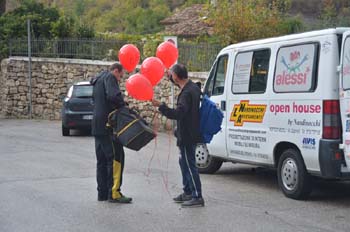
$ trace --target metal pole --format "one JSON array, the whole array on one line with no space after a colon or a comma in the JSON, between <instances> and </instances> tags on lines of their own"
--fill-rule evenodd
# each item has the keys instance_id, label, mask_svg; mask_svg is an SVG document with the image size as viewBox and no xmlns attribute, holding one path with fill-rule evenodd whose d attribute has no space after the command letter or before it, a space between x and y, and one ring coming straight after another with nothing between
<instances>
[{"instance_id":1,"label":"metal pole","mask_svg":"<svg viewBox=\"0 0 350 232\"><path fill-rule=\"evenodd\" d=\"M28 19L27 22L28 41L28 66L29 84L29 118L32 119L32 79L32 75L31 58L31 33L30 28L31 26L30 19Z\"/></svg>"}]
</instances>

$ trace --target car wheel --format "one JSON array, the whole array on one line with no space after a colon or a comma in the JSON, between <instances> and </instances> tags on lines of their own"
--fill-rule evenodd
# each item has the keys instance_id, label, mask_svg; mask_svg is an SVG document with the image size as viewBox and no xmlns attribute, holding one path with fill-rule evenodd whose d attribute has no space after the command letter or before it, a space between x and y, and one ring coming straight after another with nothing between
<instances>
[{"instance_id":1,"label":"car wheel","mask_svg":"<svg viewBox=\"0 0 350 232\"><path fill-rule=\"evenodd\" d=\"M209 153L205 146L198 146L196 150L196 163L199 173L212 174L216 172L221 166L223 162L223 161L219 159L209 155Z\"/></svg>"},{"instance_id":2,"label":"car wheel","mask_svg":"<svg viewBox=\"0 0 350 232\"><path fill-rule=\"evenodd\" d=\"M279 186L286 197L294 199L299 200L307 198L311 192L312 188L312 183L311 176L307 172L304 162L299 152L294 149L288 149L282 153L281 157L278 164L278 182Z\"/></svg>"},{"instance_id":3,"label":"car wheel","mask_svg":"<svg viewBox=\"0 0 350 232\"><path fill-rule=\"evenodd\" d=\"M62 136L69 136L70 135L70 131L69 128L67 128L62 125Z\"/></svg>"}]
</instances>

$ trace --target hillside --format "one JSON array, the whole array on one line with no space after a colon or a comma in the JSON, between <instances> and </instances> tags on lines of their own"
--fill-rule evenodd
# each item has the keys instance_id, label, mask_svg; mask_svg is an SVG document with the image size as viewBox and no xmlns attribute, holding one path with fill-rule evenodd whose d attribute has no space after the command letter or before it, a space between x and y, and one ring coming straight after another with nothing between
<instances>
[{"instance_id":1,"label":"hillside","mask_svg":"<svg viewBox=\"0 0 350 232\"><path fill-rule=\"evenodd\" d=\"M144 1L138 0L83 0L37 0L47 5L57 6L64 14L74 16L79 22L93 26L96 30L102 32L109 31L116 32L137 33L139 34L160 32L163 28L159 22L163 19L171 15L176 8L186 4L201 3L208 2L208 0L166 0L162 1L154 0L148 0ZM291 7L287 14L291 16L299 16L302 20L306 29L311 28L311 29L320 27L320 19L329 17L324 14L326 6L331 2L335 2L335 13L340 18L350 18L350 0L291 0ZM21 0L7 0L6 11L13 9L20 4ZM338 25L344 25L344 21ZM330 15L332 10L328 9ZM324 26L333 26L333 24Z\"/></svg>"},{"instance_id":2,"label":"hillside","mask_svg":"<svg viewBox=\"0 0 350 232\"><path fill-rule=\"evenodd\" d=\"M328 0L292 0L291 3L291 8L289 12L290 15L295 16L299 15L303 19L306 26L312 27L319 22L322 17L322 12L326 9L324 9L330 1ZM350 1L348 0L335 0L335 6L336 4L335 10L337 14L343 13L345 16L349 16L350 11L349 13Z\"/></svg>"}]
</instances>

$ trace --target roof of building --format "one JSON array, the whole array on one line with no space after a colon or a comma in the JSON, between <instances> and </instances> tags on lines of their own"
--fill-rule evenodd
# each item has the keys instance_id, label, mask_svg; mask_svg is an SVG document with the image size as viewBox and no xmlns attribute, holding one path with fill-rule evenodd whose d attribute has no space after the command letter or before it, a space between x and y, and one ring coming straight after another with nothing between
<instances>
[{"instance_id":1,"label":"roof of building","mask_svg":"<svg viewBox=\"0 0 350 232\"><path fill-rule=\"evenodd\" d=\"M165 25L165 33L185 37L195 37L201 35L212 35L213 33L212 27L205 22L206 16L201 14L205 13L203 9L205 5L201 4L195 4L191 6L183 9L177 9L173 15L161 21L161 24Z\"/></svg>"}]
</instances>

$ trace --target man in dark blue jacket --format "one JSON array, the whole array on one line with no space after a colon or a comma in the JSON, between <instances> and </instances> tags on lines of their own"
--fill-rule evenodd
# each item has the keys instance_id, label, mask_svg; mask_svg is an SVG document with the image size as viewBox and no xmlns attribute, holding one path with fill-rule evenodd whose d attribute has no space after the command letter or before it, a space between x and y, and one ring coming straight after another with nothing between
<instances>
[{"instance_id":1,"label":"man in dark blue jacket","mask_svg":"<svg viewBox=\"0 0 350 232\"><path fill-rule=\"evenodd\" d=\"M97 173L96 171L97 181L98 201L103 201L107 200L114 203L130 203L133 199L122 195L120 188L122 184L122 179L124 164L124 150L122 145L112 136L112 132L106 128L109 113L124 106L125 102L122 94L120 90L118 82L120 82L123 75L123 68L121 64L116 63L110 66L109 71L104 71L91 80L90 82L93 86L93 92L94 108L92 124L92 134L95 138L95 146L97 162Z\"/></svg>"},{"instance_id":2,"label":"man in dark blue jacket","mask_svg":"<svg viewBox=\"0 0 350 232\"><path fill-rule=\"evenodd\" d=\"M187 207L204 206L204 201L202 197L201 183L197 167L196 168L195 154L196 144L202 141L199 128L199 108L201 92L197 84L188 79L188 75L186 67L180 64L175 64L171 69L171 76L174 83L180 87L181 91L178 97L176 109L170 109L167 105L156 100L152 100L153 105L159 107L159 111L166 117L177 121L177 128L175 134L177 138L177 145L180 150L180 157L179 162L182 174L183 182L183 193L174 198L174 202L182 203L182 207Z\"/></svg>"}]
</instances>

